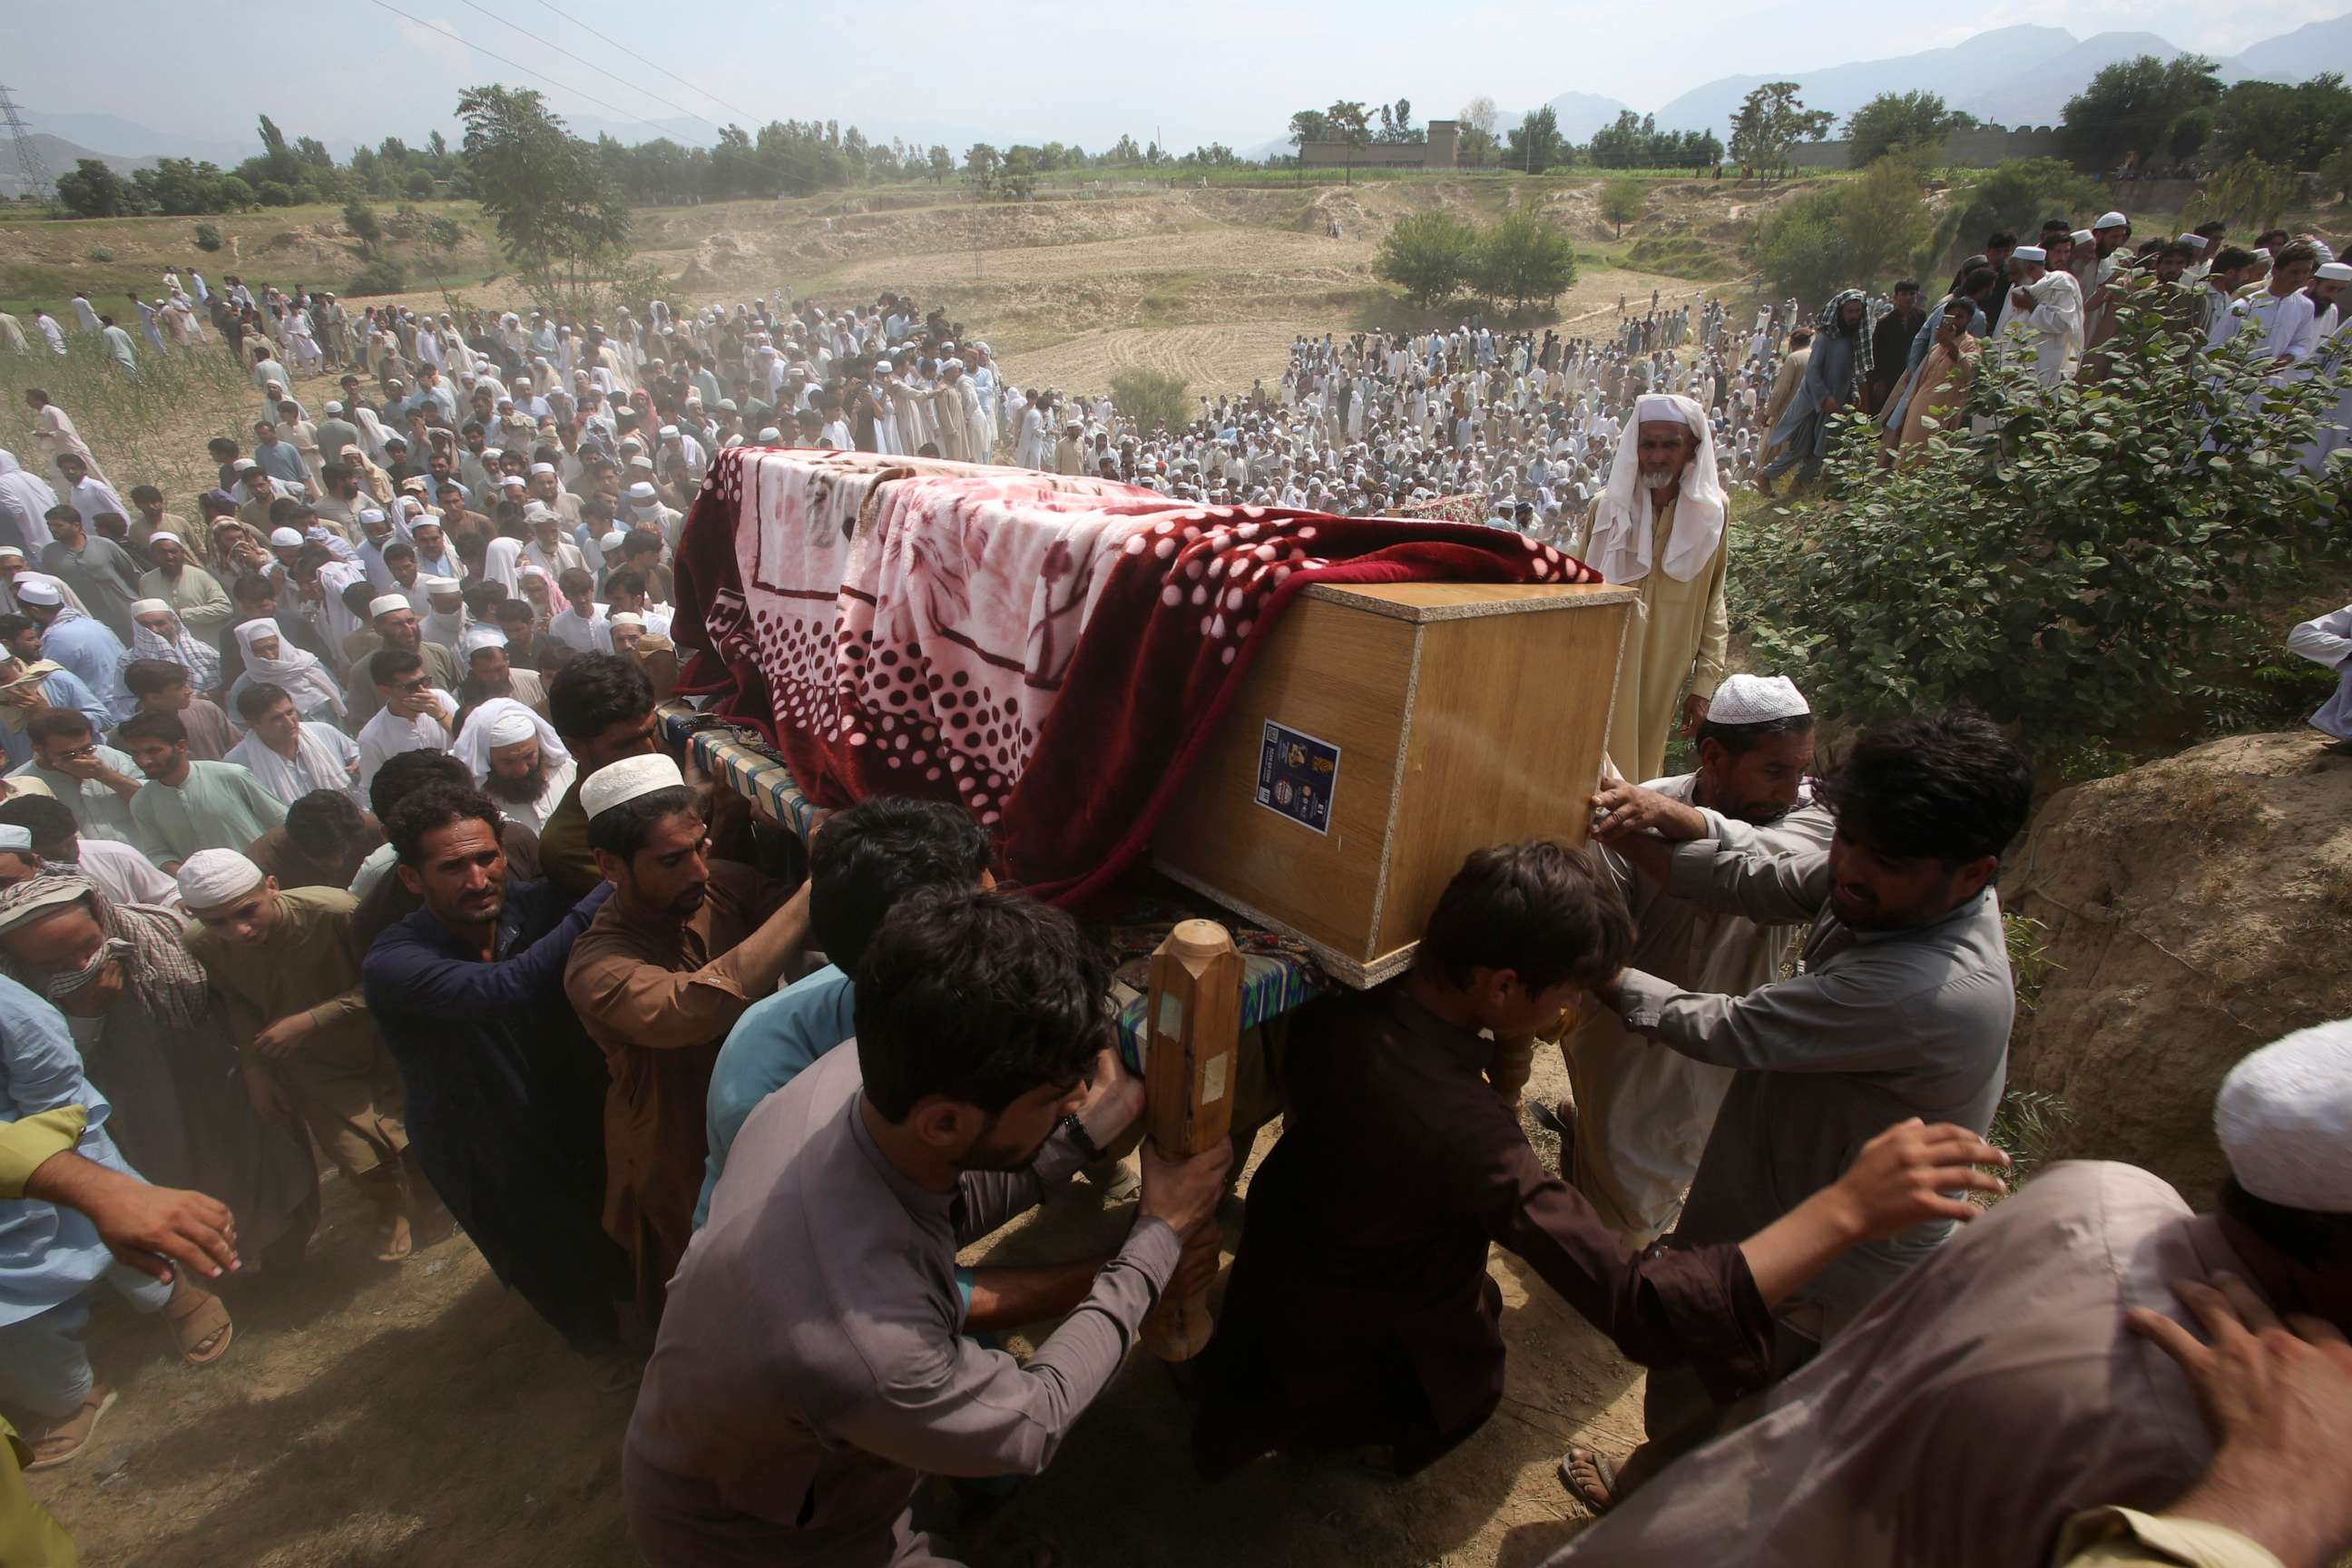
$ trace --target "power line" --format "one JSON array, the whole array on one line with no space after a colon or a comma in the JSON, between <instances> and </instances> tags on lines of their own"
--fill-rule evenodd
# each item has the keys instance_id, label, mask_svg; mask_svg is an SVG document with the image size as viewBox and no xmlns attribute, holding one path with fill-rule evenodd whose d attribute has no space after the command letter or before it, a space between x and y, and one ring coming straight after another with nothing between
<instances>
[{"instance_id":1,"label":"power line","mask_svg":"<svg viewBox=\"0 0 2352 1568\"><path fill-rule=\"evenodd\" d=\"M534 41L583 65L631 91L636 92L717 131L720 127L703 116L656 93L620 79L614 73L574 53L524 29L472 0L462 0L468 6ZM650 125L655 123L648 121L641 122Z\"/></svg>"},{"instance_id":2,"label":"power line","mask_svg":"<svg viewBox=\"0 0 2352 1568\"><path fill-rule=\"evenodd\" d=\"M643 56L605 34L553 5L547 0L537 0L542 7L684 86L721 105L746 121L755 121L758 117Z\"/></svg>"},{"instance_id":3,"label":"power line","mask_svg":"<svg viewBox=\"0 0 2352 1568\"><path fill-rule=\"evenodd\" d=\"M582 89L569 86L476 43L443 26L419 18L389 4L387 0L371 0L378 6L417 26L427 27L509 68L631 121L659 132L663 129L651 121L614 105Z\"/></svg>"}]
</instances>

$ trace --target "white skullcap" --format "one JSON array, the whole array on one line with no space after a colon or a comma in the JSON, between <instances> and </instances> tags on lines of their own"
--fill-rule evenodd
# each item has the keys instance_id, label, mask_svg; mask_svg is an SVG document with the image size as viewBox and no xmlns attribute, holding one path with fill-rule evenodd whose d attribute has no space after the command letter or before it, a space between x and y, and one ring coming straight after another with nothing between
<instances>
[{"instance_id":1,"label":"white skullcap","mask_svg":"<svg viewBox=\"0 0 2352 1568\"><path fill-rule=\"evenodd\" d=\"M2252 254L2259 260L2267 261L2272 259L2272 254L2269 248L2265 247L2257 248Z\"/></svg>"},{"instance_id":2,"label":"white skullcap","mask_svg":"<svg viewBox=\"0 0 2352 1568\"><path fill-rule=\"evenodd\" d=\"M627 466L633 469L642 469L649 473L654 471L654 464L650 458L640 455L629 458Z\"/></svg>"},{"instance_id":3,"label":"white skullcap","mask_svg":"<svg viewBox=\"0 0 2352 1568\"><path fill-rule=\"evenodd\" d=\"M527 487L527 481L524 476L515 475L504 475L499 480L500 488L523 489Z\"/></svg>"},{"instance_id":4,"label":"white skullcap","mask_svg":"<svg viewBox=\"0 0 2352 1568\"><path fill-rule=\"evenodd\" d=\"M2237 1184L2257 1198L2299 1210L2332 1214L2352 1213L2352 1020L2337 1020L2293 1033L2243 1058L2225 1079L2216 1097L2213 1123Z\"/></svg>"},{"instance_id":5,"label":"white skullcap","mask_svg":"<svg viewBox=\"0 0 2352 1568\"><path fill-rule=\"evenodd\" d=\"M479 456L486 461L504 457L504 448L486 446Z\"/></svg>"},{"instance_id":6,"label":"white skullcap","mask_svg":"<svg viewBox=\"0 0 2352 1568\"><path fill-rule=\"evenodd\" d=\"M584 812L591 820L614 808L639 797L664 789L683 786L685 781L677 763L667 755L657 753L629 758L611 763L589 775L580 788L580 800Z\"/></svg>"},{"instance_id":7,"label":"white skullcap","mask_svg":"<svg viewBox=\"0 0 2352 1568\"><path fill-rule=\"evenodd\" d=\"M639 481L628 486L627 495L632 504L641 508L650 508L659 505L658 493L655 486L647 481Z\"/></svg>"},{"instance_id":8,"label":"white skullcap","mask_svg":"<svg viewBox=\"0 0 2352 1568\"><path fill-rule=\"evenodd\" d=\"M421 579L422 585L430 595L462 594L462 584L457 579L445 576L425 576Z\"/></svg>"},{"instance_id":9,"label":"white skullcap","mask_svg":"<svg viewBox=\"0 0 2352 1568\"><path fill-rule=\"evenodd\" d=\"M331 415L341 415L343 411L343 405L340 401L329 400L324 405L325 411Z\"/></svg>"},{"instance_id":10,"label":"white skullcap","mask_svg":"<svg viewBox=\"0 0 2352 1568\"><path fill-rule=\"evenodd\" d=\"M29 829L20 825L13 824L0 824L0 850L30 851L32 844Z\"/></svg>"},{"instance_id":11,"label":"white skullcap","mask_svg":"<svg viewBox=\"0 0 2352 1568\"><path fill-rule=\"evenodd\" d=\"M597 542L601 551L607 552L617 552L625 545L627 536L626 531L616 528L601 536Z\"/></svg>"},{"instance_id":12,"label":"white skullcap","mask_svg":"<svg viewBox=\"0 0 2352 1568\"><path fill-rule=\"evenodd\" d=\"M1793 682L1786 677L1743 674L1731 675L1723 680L1707 708L1706 721L1717 724L1743 725L1810 715L1811 710Z\"/></svg>"},{"instance_id":13,"label":"white skullcap","mask_svg":"<svg viewBox=\"0 0 2352 1568\"><path fill-rule=\"evenodd\" d=\"M2352 282L2352 265L2332 261L2323 264L2317 270L2316 277L2321 279L2343 282Z\"/></svg>"},{"instance_id":14,"label":"white skullcap","mask_svg":"<svg viewBox=\"0 0 2352 1568\"><path fill-rule=\"evenodd\" d=\"M764 445L772 445L782 441L782 431L774 426L762 426L757 434L756 440Z\"/></svg>"},{"instance_id":15,"label":"white skullcap","mask_svg":"<svg viewBox=\"0 0 2352 1568\"><path fill-rule=\"evenodd\" d=\"M551 463L541 462L536 462L530 465L529 473L533 476L544 473L553 475L556 471L555 467Z\"/></svg>"},{"instance_id":16,"label":"white skullcap","mask_svg":"<svg viewBox=\"0 0 2352 1568\"><path fill-rule=\"evenodd\" d=\"M486 737L488 744L493 748L536 739L537 730L532 716L528 710L519 705L498 714L488 727Z\"/></svg>"},{"instance_id":17,"label":"white skullcap","mask_svg":"<svg viewBox=\"0 0 2352 1568\"><path fill-rule=\"evenodd\" d=\"M183 861L175 878L183 901L192 910L214 909L226 904L258 888L265 879L262 870L244 854L226 847L197 850Z\"/></svg>"},{"instance_id":18,"label":"white skullcap","mask_svg":"<svg viewBox=\"0 0 2352 1568\"><path fill-rule=\"evenodd\" d=\"M523 515L526 521L534 522L541 521L558 521L557 515L551 507L541 501L534 500L525 504Z\"/></svg>"},{"instance_id":19,"label":"white skullcap","mask_svg":"<svg viewBox=\"0 0 2352 1568\"><path fill-rule=\"evenodd\" d=\"M236 473L242 473L257 469L258 466L257 461L248 458L239 458L231 464L232 471Z\"/></svg>"},{"instance_id":20,"label":"white skullcap","mask_svg":"<svg viewBox=\"0 0 2352 1568\"><path fill-rule=\"evenodd\" d=\"M636 612L618 612L608 616L608 625L614 626L633 626L642 628L645 624L644 616Z\"/></svg>"},{"instance_id":21,"label":"white skullcap","mask_svg":"<svg viewBox=\"0 0 2352 1568\"><path fill-rule=\"evenodd\" d=\"M181 536L175 530L159 527L153 530L149 536L150 545L156 540L169 539L177 543L184 544Z\"/></svg>"},{"instance_id":22,"label":"white skullcap","mask_svg":"<svg viewBox=\"0 0 2352 1568\"><path fill-rule=\"evenodd\" d=\"M2109 211L2095 220L2091 226L2095 230L2115 227L2129 227L2129 221L2126 215L2118 211Z\"/></svg>"},{"instance_id":23,"label":"white skullcap","mask_svg":"<svg viewBox=\"0 0 2352 1568\"><path fill-rule=\"evenodd\" d=\"M142 598L132 602L129 607L134 617L142 615L171 612L171 605L161 598Z\"/></svg>"},{"instance_id":24,"label":"white skullcap","mask_svg":"<svg viewBox=\"0 0 2352 1568\"><path fill-rule=\"evenodd\" d=\"M493 624L482 623L469 627L460 637L460 649L467 658L474 652L488 647L507 647L509 639L499 627Z\"/></svg>"},{"instance_id":25,"label":"white skullcap","mask_svg":"<svg viewBox=\"0 0 2352 1568\"><path fill-rule=\"evenodd\" d=\"M304 542L303 536L299 531L289 527L281 527L273 531L268 537L268 542L274 548L299 548Z\"/></svg>"},{"instance_id":26,"label":"white skullcap","mask_svg":"<svg viewBox=\"0 0 2352 1568\"><path fill-rule=\"evenodd\" d=\"M2201 251L2206 247L2207 242L2204 237L2191 232L2183 234L2178 237L2178 242L2189 245L2194 249Z\"/></svg>"},{"instance_id":27,"label":"white skullcap","mask_svg":"<svg viewBox=\"0 0 2352 1568\"><path fill-rule=\"evenodd\" d=\"M662 425L657 431L661 439L675 439L679 437L679 428L675 425Z\"/></svg>"},{"instance_id":28,"label":"white skullcap","mask_svg":"<svg viewBox=\"0 0 2352 1568\"><path fill-rule=\"evenodd\" d=\"M370 601L368 613L371 619L394 612L412 608L410 602L403 594L387 594L377 596Z\"/></svg>"},{"instance_id":29,"label":"white skullcap","mask_svg":"<svg viewBox=\"0 0 2352 1568\"><path fill-rule=\"evenodd\" d=\"M386 515L382 510L371 507L362 510L359 513L359 520L362 525L383 522L387 521Z\"/></svg>"},{"instance_id":30,"label":"white skullcap","mask_svg":"<svg viewBox=\"0 0 2352 1568\"><path fill-rule=\"evenodd\" d=\"M2043 247L2032 246L2021 246L2016 247L2012 253L2014 258L2029 262L2046 262L2047 253Z\"/></svg>"},{"instance_id":31,"label":"white skullcap","mask_svg":"<svg viewBox=\"0 0 2352 1568\"><path fill-rule=\"evenodd\" d=\"M44 606L60 605L63 602L62 592L54 580L45 575L35 574L26 574L17 579L15 587L16 597L24 603Z\"/></svg>"},{"instance_id":32,"label":"white skullcap","mask_svg":"<svg viewBox=\"0 0 2352 1568\"><path fill-rule=\"evenodd\" d=\"M11 544L0 544L0 556L12 556L23 561L26 558L25 551L22 547Z\"/></svg>"},{"instance_id":33,"label":"white skullcap","mask_svg":"<svg viewBox=\"0 0 2352 1568\"><path fill-rule=\"evenodd\" d=\"M1656 421L1687 425L1686 412L1675 396L1668 395L1649 394L1641 395L1637 400L1635 407L1635 423Z\"/></svg>"}]
</instances>

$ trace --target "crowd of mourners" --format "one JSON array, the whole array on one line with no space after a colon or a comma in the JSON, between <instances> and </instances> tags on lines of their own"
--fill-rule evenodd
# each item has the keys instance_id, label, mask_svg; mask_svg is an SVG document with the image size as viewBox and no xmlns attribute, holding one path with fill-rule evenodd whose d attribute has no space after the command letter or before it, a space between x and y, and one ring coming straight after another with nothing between
<instances>
[{"instance_id":1,"label":"crowd of mourners","mask_svg":"<svg viewBox=\"0 0 2352 1568\"><path fill-rule=\"evenodd\" d=\"M1139 431L1105 399L1013 384L966 327L894 293L846 307L767 298L688 310L431 314L174 271L139 318L147 353L233 353L257 400L191 497L108 470L64 407L32 391L38 451L0 460L0 1194L31 1201L0 1216L0 1405L34 1471L75 1461L115 1400L82 1345L95 1290L162 1316L179 1356L215 1363L236 1335L220 1278L299 1268L330 1165L371 1205L373 1257L395 1266L454 1226L633 1412L622 1471L632 1539L658 1563L949 1562L924 1477L956 1476L967 1521L1003 1502L979 1478L1036 1473L1115 1374L1153 1306L1217 1278L1235 1149L1172 1161L1144 1143L1135 1225L1115 1256L1045 1268L959 1267L956 1256L1083 1168L1107 1184L1142 1108L1105 1021L1103 965L1070 917L993 885L983 831L956 807L876 796L827 816L808 845L677 754L656 711L679 678L671 572L684 519L717 453L741 443L935 456L1114 478L1193 500L1476 521L1557 541L1643 597L1622 666L1589 851L1540 840L1474 853L1439 899L1407 976L1310 1005L1281 1034L1282 1137L1255 1175L1215 1338L1186 1385L1201 1473L1343 1447L1407 1477L1459 1446L1503 1400L1497 1243L1650 1371L1640 1448L1567 1453L1560 1482L1602 1518L1559 1561L2200 1562L2181 1541L2345 1543L2344 1488L2278 1487L2260 1458L2289 1383L2352 1410L2343 1341L2277 1321L2342 1313L2352 1229L2352 1029L2308 1030L2248 1058L2216 1107L2233 1174L2217 1217L2128 1166L2065 1166L1983 1214L2015 994L1994 875L2027 817L2032 771L2010 736L1965 714L1881 725L1816 777L1813 714L1792 681L1726 671L1726 485L1819 463L1830 416L1938 404L1979 339L2073 369L2097 332L2130 228L2117 216L1969 262L1931 312L1914 286L1732 319L1716 300L1629 312L1601 340L1490 328L1297 342L1277 386L1204 402L1184 429ZM2203 272L2202 331L2264 332L2284 374L2333 339L2336 279L2305 239L2242 253L2212 235L2147 247L2159 278ZM1494 1041L1566 1030L1561 1168L1548 1167L1484 1075ZM0 1483L0 1557L47 1564L71 1551L9 1474ZM129 374L142 348L78 296L75 315ZM24 352L64 351L66 328L38 314ZM992 1336L1055 1320L1024 1360ZM1692 772L1664 774L1672 733L1696 742Z\"/></svg>"}]
</instances>

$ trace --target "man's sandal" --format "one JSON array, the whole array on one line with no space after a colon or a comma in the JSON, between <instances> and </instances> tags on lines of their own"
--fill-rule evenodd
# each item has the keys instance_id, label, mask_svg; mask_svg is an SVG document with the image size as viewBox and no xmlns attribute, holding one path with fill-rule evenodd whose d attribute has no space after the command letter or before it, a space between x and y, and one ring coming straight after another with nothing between
<instances>
[{"instance_id":1,"label":"man's sandal","mask_svg":"<svg viewBox=\"0 0 2352 1568\"><path fill-rule=\"evenodd\" d=\"M166 1325L183 1359L190 1365L206 1365L217 1361L229 1347L234 1336L234 1327L226 1307L217 1297L190 1285L174 1291L163 1311Z\"/></svg>"},{"instance_id":2,"label":"man's sandal","mask_svg":"<svg viewBox=\"0 0 2352 1568\"><path fill-rule=\"evenodd\" d=\"M1559 1462L1557 1472L1563 1488L1597 1515L1605 1513L1614 1505L1618 1475L1615 1462L1596 1450L1571 1447Z\"/></svg>"},{"instance_id":3,"label":"man's sandal","mask_svg":"<svg viewBox=\"0 0 2352 1568\"><path fill-rule=\"evenodd\" d=\"M56 1427L33 1446L34 1459L23 1468L28 1473L60 1467L82 1456L92 1440L100 1417L114 1405L119 1396L113 1390L95 1384L72 1419Z\"/></svg>"}]
</instances>

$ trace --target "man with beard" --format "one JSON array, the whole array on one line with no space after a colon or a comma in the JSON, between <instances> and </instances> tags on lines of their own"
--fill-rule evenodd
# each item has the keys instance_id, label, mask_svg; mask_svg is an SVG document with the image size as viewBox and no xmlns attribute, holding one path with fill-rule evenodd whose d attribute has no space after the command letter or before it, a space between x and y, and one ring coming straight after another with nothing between
<instances>
[{"instance_id":1,"label":"man with beard","mask_svg":"<svg viewBox=\"0 0 2352 1568\"><path fill-rule=\"evenodd\" d=\"M2031 762L1990 719L1966 714L1886 723L1864 733L1818 792L1836 821L1826 849L1785 855L1711 837L1677 843L1604 824L1603 842L1673 896L1763 923L1811 922L1798 973L1743 994L1697 992L1631 966L1596 994L1631 1030L1696 1060L1735 1069L1671 1242L1679 1249L1731 1241L1780 1217L1795 1199L1835 1181L1853 1152L1883 1130L1913 1117L1985 1132L2000 1098L2015 996L1994 879L2003 849L2023 829L2032 795ZM1776 1373L1793 1372L1949 1237L1952 1226L1937 1220L1851 1251L1779 1306L1771 1358ZM1715 1428L1719 1403L1684 1373L1660 1370L1648 1380L1644 1415L1650 1440L1619 1478L1607 1458L1572 1448L1561 1468L1569 1488L1598 1510Z\"/></svg>"},{"instance_id":2,"label":"man with beard","mask_svg":"<svg viewBox=\"0 0 2352 1568\"><path fill-rule=\"evenodd\" d=\"M635 1546L661 1567L942 1561L908 1511L926 1472L971 1477L1040 1473L1113 1376L1160 1295L1207 1281L1215 1268L1214 1210L1231 1159L1229 1143L1178 1164L1143 1145L1139 1216L1114 1257L1013 1272L1002 1282L1029 1319L1063 1318L1025 1363L962 1335L968 1308L953 1279L956 1251L1026 1211L1129 1126L1142 1108L1141 1086L1119 1068L1102 1001L1105 969L1070 916L1015 895L928 889L894 906L859 964L854 1042L835 1049L761 1103L742 1125L702 1230L680 1268L625 1447L624 1496Z\"/></svg>"},{"instance_id":3,"label":"man with beard","mask_svg":"<svg viewBox=\"0 0 2352 1568\"><path fill-rule=\"evenodd\" d=\"M547 692L541 679L535 671L518 668L509 662L508 636L494 624L478 624L467 628L459 640L459 648L466 664L466 676L457 692L461 705L469 709L500 697L510 698L544 717L547 710Z\"/></svg>"},{"instance_id":4,"label":"man with beard","mask_svg":"<svg viewBox=\"0 0 2352 1568\"><path fill-rule=\"evenodd\" d=\"M1621 658L1608 740L1608 757L1627 779L1659 777L1670 733L1690 734L1702 721L1723 673L1729 632L1725 599L1727 498L1717 470L1711 428L1704 410L1693 399L1673 395L1643 395L1623 427L1606 488L1591 510L1570 552L1601 572L1608 583L1637 586L1642 603Z\"/></svg>"},{"instance_id":5,"label":"man with beard","mask_svg":"<svg viewBox=\"0 0 2352 1568\"><path fill-rule=\"evenodd\" d=\"M498 697L483 702L470 712L452 750L469 768L477 784L499 803L507 820L528 827L535 836L572 785L576 774L575 763L547 721L514 698Z\"/></svg>"},{"instance_id":6,"label":"man with beard","mask_svg":"<svg viewBox=\"0 0 2352 1568\"><path fill-rule=\"evenodd\" d=\"M362 965L362 994L396 1062L406 1090L404 1122L418 1165L501 1281L518 1291L575 1350L598 1361L613 1392L630 1386L635 1368L619 1343L615 1304L628 1296L628 1263L598 1225L604 1186L599 1111L604 1075L561 991L562 973L574 942L611 892L603 886L577 903L541 882L509 882L497 805L477 791L431 784L402 799L388 821L399 883L424 906L382 931Z\"/></svg>"},{"instance_id":7,"label":"man with beard","mask_svg":"<svg viewBox=\"0 0 2352 1568\"><path fill-rule=\"evenodd\" d=\"M713 1062L738 1017L773 990L809 935L807 886L793 893L747 865L711 858L709 831L676 762L658 753L615 762L588 778L579 791L595 865L616 891L576 944L565 974L565 992L590 1037L603 1049L611 1080L605 1104L605 1229L635 1260L638 1302L649 1323L659 1322L665 1289L690 1237L705 1160L705 1111Z\"/></svg>"},{"instance_id":8,"label":"man with beard","mask_svg":"<svg viewBox=\"0 0 2352 1568\"><path fill-rule=\"evenodd\" d=\"M1562 1173L1633 1247L1643 1247L1672 1226L1733 1076L1733 1069L1654 1047L1605 1009L1588 1009L1562 1047L1574 1100L1561 1110ZM1784 855L1821 850L1832 838L1832 819L1805 789L1813 757L1814 721L1805 700L1789 679L1741 674L1726 679L1698 731L1696 773L1602 791L1597 804L1602 842L1645 830L1675 842L1707 838L1734 848ZM1775 979L1799 929L1795 923L1764 923L1670 898L1660 885L1634 875L1622 859L1603 855L1629 904L1637 934L1629 964L1686 989L1743 995Z\"/></svg>"}]
</instances>

